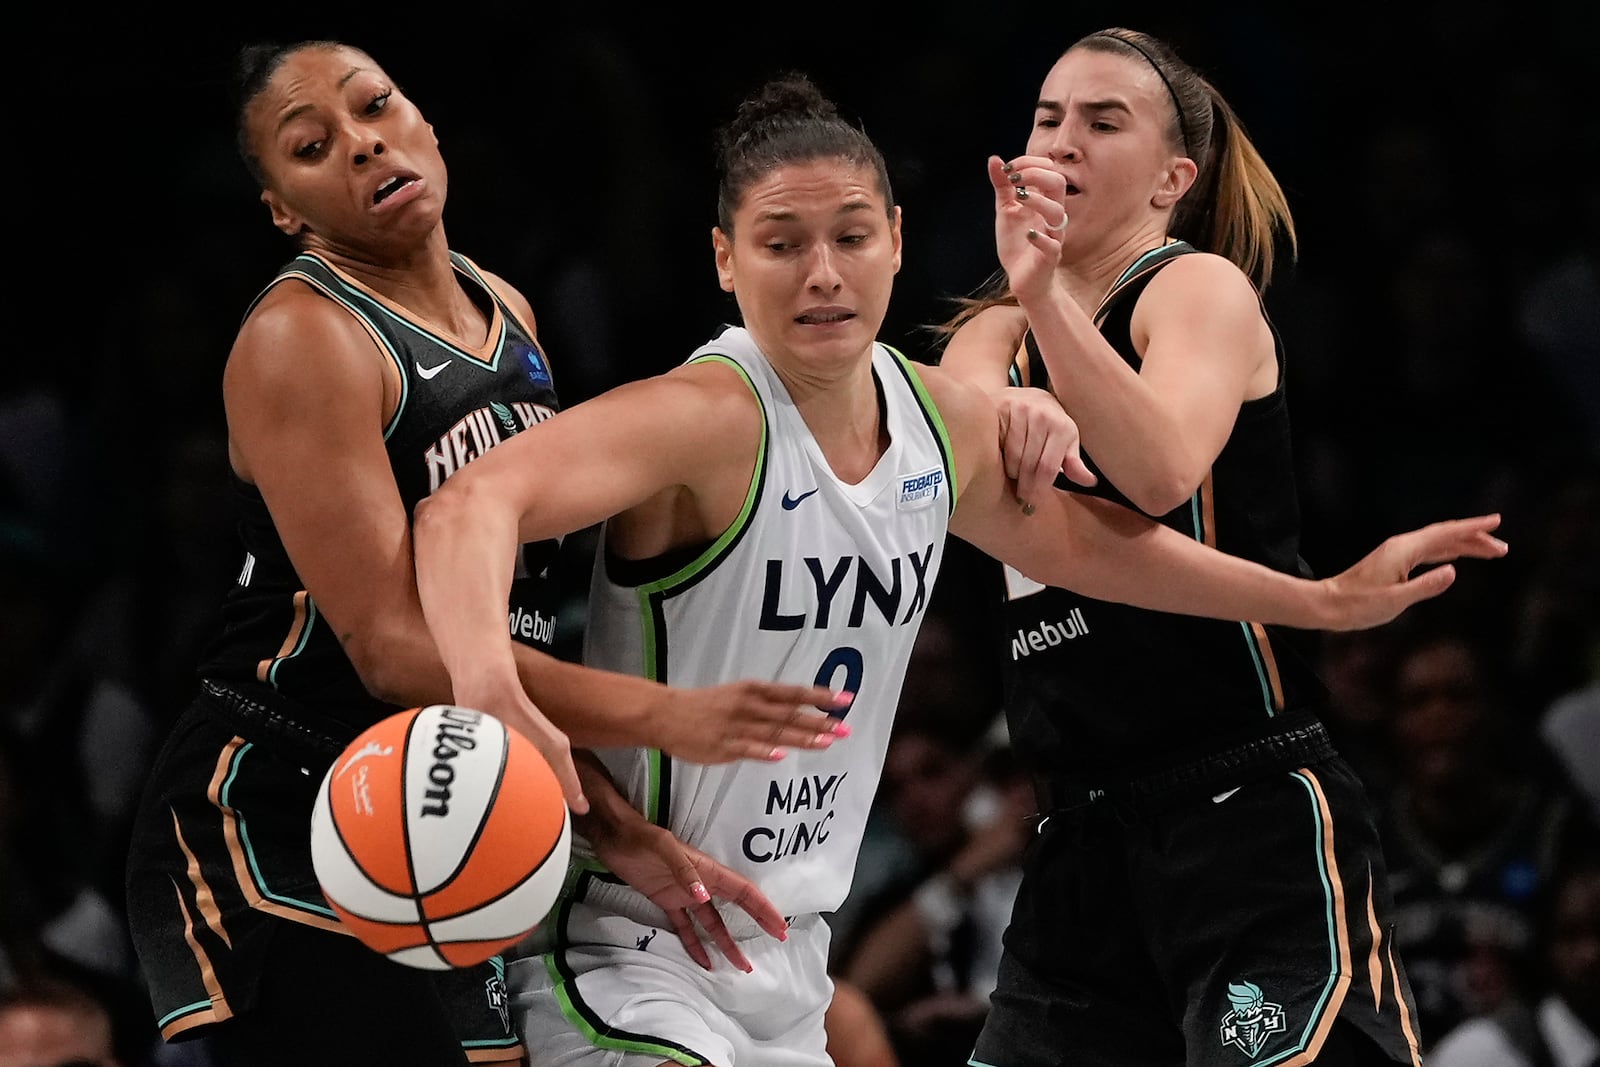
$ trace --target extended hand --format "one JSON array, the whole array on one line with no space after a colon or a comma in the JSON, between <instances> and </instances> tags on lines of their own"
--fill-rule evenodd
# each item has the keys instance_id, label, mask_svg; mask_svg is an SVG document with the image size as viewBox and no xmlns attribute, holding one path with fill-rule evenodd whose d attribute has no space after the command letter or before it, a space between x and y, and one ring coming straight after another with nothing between
<instances>
[{"instance_id":1,"label":"extended hand","mask_svg":"<svg viewBox=\"0 0 1600 1067\"><path fill-rule=\"evenodd\" d=\"M1389 538L1351 568L1325 581L1332 597L1332 611L1327 630L1359 630L1387 623L1416 602L1439 595L1452 584L1457 573L1449 561L1464 557L1486 559L1500 558L1509 547L1490 533L1501 523L1499 514L1436 523ZM1413 577L1416 568L1429 564L1442 564Z\"/></svg>"},{"instance_id":2,"label":"extended hand","mask_svg":"<svg viewBox=\"0 0 1600 1067\"><path fill-rule=\"evenodd\" d=\"M1079 428L1054 396L1045 390L1030 388L1009 388L994 397L999 413L1001 441L1006 475L1017 483L1017 499L1026 506L1035 505L1053 488L1057 475L1064 474L1077 485L1092 486L1098 480L1081 459Z\"/></svg>"},{"instance_id":3,"label":"extended hand","mask_svg":"<svg viewBox=\"0 0 1600 1067\"><path fill-rule=\"evenodd\" d=\"M455 704L489 713L531 741L555 774L555 779L562 784L562 794L572 814L583 814L589 811L589 801L584 795L584 788L578 780L578 767L573 762L573 742L532 703L520 685L501 688L486 685L472 689L456 686Z\"/></svg>"},{"instance_id":4,"label":"extended hand","mask_svg":"<svg viewBox=\"0 0 1600 1067\"><path fill-rule=\"evenodd\" d=\"M678 840L671 832L640 817L610 827L600 840L591 839L597 858L616 874L666 912L682 945L691 957L707 971L714 967L701 935L702 928L725 958L747 974L752 968L712 902L724 899L744 910L767 933L783 941L788 937L785 919L754 884L701 851Z\"/></svg>"},{"instance_id":5,"label":"extended hand","mask_svg":"<svg viewBox=\"0 0 1600 1067\"><path fill-rule=\"evenodd\" d=\"M841 715L850 706L854 693L835 694L823 687L747 680L696 689L668 689L665 699L669 703L654 716L664 735L657 747L679 758L702 764L720 764L740 759L779 760L789 748L817 749L829 747L835 739L848 736L851 730L841 719L818 709L831 709Z\"/></svg>"}]
</instances>

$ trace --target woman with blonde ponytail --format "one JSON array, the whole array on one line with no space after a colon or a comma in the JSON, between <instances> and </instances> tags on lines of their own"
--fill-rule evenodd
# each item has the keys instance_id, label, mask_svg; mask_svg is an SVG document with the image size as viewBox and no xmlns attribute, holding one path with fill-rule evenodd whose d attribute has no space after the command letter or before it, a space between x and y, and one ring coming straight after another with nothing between
<instances>
[{"instance_id":1,"label":"woman with blonde ponytail","mask_svg":"<svg viewBox=\"0 0 1600 1067\"><path fill-rule=\"evenodd\" d=\"M1003 654L1011 744L1034 774L1040 817L1013 914L989 1017L970 1062L981 1067L1421 1063L1409 983L1391 945L1392 901L1366 787L1333 748L1320 713L1327 699L1303 631L1246 620L1223 622L1125 606L1036 582L1005 568ZM1005 462L1024 515L1066 490L1129 505L1188 537L1289 574L1305 575L1285 388L1285 352L1260 298L1277 266L1298 248L1285 194L1223 96L1158 38L1119 27L1084 36L1060 57L1043 80L1024 156L989 159L1001 272L947 323L942 367L986 390L999 405Z\"/></svg>"}]
</instances>

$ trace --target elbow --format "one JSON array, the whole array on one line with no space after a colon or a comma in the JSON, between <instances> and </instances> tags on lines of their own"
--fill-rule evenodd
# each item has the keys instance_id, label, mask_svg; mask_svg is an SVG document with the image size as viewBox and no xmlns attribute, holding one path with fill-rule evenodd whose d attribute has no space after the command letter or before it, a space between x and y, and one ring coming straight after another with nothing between
<instances>
[{"instance_id":1,"label":"elbow","mask_svg":"<svg viewBox=\"0 0 1600 1067\"><path fill-rule=\"evenodd\" d=\"M418 696L424 687L416 669L415 645L409 645L400 635L379 629L340 634L341 646L366 691L375 699L398 706L410 706L426 702Z\"/></svg>"},{"instance_id":2,"label":"elbow","mask_svg":"<svg viewBox=\"0 0 1600 1067\"><path fill-rule=\"evenodd\" d=\"M1133 484L1125 488L1120 486L1132 504L1146 515L1157 518L1164 516L1176 509L1189 504L1203 483L1210 471L1202 471L1197 475L1173 470L1169 471L1153 472L1142 478L1133 480Z\"/></svg>"},{"instance_id":3,"label":"elbow","mask_svg":"<svg viewBox=\"0 0 1600 1067\"><path fill-rule=\"evenodd\" d=\"M414 539L439 528L448 527L464 510L470 510L471 485L464 481L459 482L452 480L419 501L414 507L412 519Z\"/></svg>"},{"instance_id":4,"label":"elbow","mask_svg":"<svg viewBox=\"0 0 1600 1067\"><path fill-rule=\"evenodd\" d=\"M1127 493L1128 498L1133 505L1148 516L1159 518L1188 503L1194 495L1194 490L1176 480L1169 483L1148 485L1135 488Z\"/></svg>"}]
</instances>

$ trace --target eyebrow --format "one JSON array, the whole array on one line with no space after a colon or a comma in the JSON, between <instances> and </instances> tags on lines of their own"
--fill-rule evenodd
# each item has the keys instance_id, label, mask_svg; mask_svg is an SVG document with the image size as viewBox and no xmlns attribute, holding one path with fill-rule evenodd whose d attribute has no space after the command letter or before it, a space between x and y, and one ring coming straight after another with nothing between
<instances>
[{"instance_id":1,"label":"eyebrow","mask_svg":"<svg viewBox=\"0 0 1600 1067\"><path fill-rule=\"evenodd\" d=\"M789 210L770 209L761 212L755 218L754 222L788 222L798 220L798 214ZM840 209L840 214L874 210L874 205L864 198L851 201L843 205Z\"/></svg>"},{"instance_id":2,"label":"eyebrow","mask_svg":"<svg viewBox=\"0 0 1600 1067\"><path fill-rule=\"evenodd\" d=\"M1079 105L1079 110L1099 113L1114 110L1131 114L1131 109L1127 103L1119 99L1112 98L1098 101L1090 101ZM1035 105L1035 111L1047 111L1058 114L1064 113L1065 109L1062 104L1054 100L1041 98Z\"/></svg>"},{"instance_id":3,"label":"eyebrow","mask_svg":"<svg viewBox=\"0 0 1600 1067\"><path fill-rule=\"evenodd\" d=\"M310 103L306 103L293 108L283 116L278 123L277 130L280 131L291 122L303 114L313 109L314 105ZM357 74L361 73L364 68L357 66L353 66L338 80L337 87L342 90Z\"/></svg>"}]
</instances>

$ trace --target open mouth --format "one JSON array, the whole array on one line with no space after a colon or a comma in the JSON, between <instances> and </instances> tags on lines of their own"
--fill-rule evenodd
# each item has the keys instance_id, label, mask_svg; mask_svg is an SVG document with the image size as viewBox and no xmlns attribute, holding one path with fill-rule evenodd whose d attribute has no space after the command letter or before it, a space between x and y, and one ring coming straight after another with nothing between
<instances>
[{"instance_id":1,"label":"open mouth","mask_svg":"<svg viewBox=\"0 0 1600 1067\"><path fill-rule=\"evenodd\" d=\"M842 310L830 310L803 313L795 317L795 322L806 325L823 325L847 321L856 317L854 312Z\"/></svg>"},{"instance_id":2,"label":"open mouth","mask_svg":"<svg viewBox=\"0 0 1600 1067\"><path fill-rule=\"evenodd\" d=\"M1067 195L1078 195L1081 191L1076 185L1069 182L1064 186L1064 193Z\"/></svg>"},{"instance_id":3,"label":"open mouth","mask_svg":"<svg viewBox=\"0 0 1600 1067\"><path fill-rule=\"evenodd\" d=\"M373 200L374 205L381 203L396 192L415 181L415 177L404 175L395 175L383 182L374 193Z\"/></svg>"}]
</instances>

